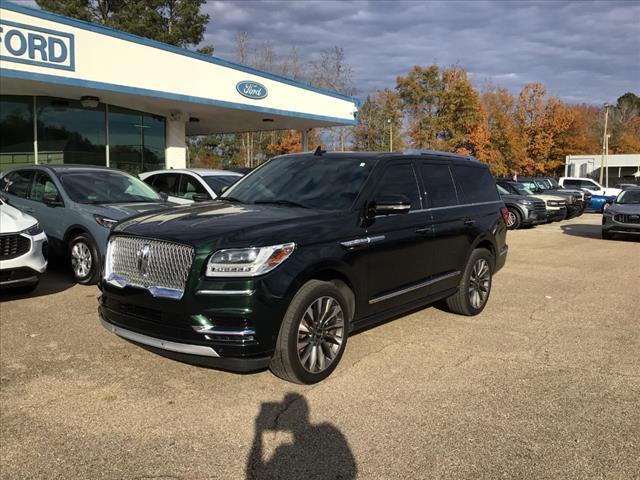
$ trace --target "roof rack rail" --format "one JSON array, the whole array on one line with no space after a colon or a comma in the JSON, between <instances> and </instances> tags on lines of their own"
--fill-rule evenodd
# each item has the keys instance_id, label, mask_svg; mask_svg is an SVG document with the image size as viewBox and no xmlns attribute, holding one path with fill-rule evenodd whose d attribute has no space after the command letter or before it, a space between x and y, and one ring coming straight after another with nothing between
<instances>
[{"instance_id":1,"label":"roof rack rail","mask_svg":"<svg viewBox=\"0 0 640 480\"><path fill-rule=\"evenodd\" d=\"M472 155L464 155L456 153L424 149L407 149L402 152L402 154L407 155L426 155L433 156L452 157L462 159L476 161L480 161Z\"/></svg>"}]
</instances>

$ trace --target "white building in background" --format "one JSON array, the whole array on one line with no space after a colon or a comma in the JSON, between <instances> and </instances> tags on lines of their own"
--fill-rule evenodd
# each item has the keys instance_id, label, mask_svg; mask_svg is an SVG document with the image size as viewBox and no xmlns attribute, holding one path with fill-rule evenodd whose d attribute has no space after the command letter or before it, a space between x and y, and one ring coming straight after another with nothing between
<instances>
[{"instance_id":1,"label":"white building in background","mask_svg":"<svg viewBox=\"0 0 640 480\"><path fill-rule=\"evenodd\" d=\"M304 137L310 128L356 124L357 99L219 59L101 26L0 0L0 172L27 163L82 163L112 166L136 173L165 167L184 168L187 160L186 136L192 135L286 129L301 130Z\"/></svg>"},{"instance_id":2,"label":"white building in background","mask_svg":"<svg viewBox=\"0 0 640 480\"><path fill-rule=\"evenodd\" d=\"M606 165L609 177L609 185L612 186L617 183L632 183L635 181L640 181L640 153L638 154L624 154L608 155ZM603 155L571 155L566 157L565 170L565 176L576 177L588 177L599 180L601 164L603 160Z\"/></svg>"}]
</instances>

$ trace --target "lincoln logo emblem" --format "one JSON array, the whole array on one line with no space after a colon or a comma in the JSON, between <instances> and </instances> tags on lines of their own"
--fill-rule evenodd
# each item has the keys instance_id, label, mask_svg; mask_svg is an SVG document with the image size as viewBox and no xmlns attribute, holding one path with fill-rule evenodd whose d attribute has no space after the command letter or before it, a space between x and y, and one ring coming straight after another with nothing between
<instances>
[{"instance_id":1,"label":"lincoln logo emblem","mask_svg":"<svg viewBox=\"0 0 640 480\"><path fill-rule=\"evenodd\" d=\"M148 273L148 265L150 254L150 244L144 244L142 248L137 252L137 266L138 270L143 277L147 277Z\"/></svg>"}]
</instances>

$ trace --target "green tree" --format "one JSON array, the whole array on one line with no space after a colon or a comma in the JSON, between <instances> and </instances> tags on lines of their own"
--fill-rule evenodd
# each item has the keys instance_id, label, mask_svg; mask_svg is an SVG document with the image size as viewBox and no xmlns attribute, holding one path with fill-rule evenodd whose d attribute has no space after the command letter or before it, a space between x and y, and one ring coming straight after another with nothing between
<instances>
[{"instance_id":1,"label":"green tree","mask_svg":"<svg viewBox=\"0 0 640 480\"><path fill-rule=\"evenodd\" d=\"M404 139L402 133L403 114L401 101L398 95L391 90L386 89L375 93L364 101L359 110L359 124L352 128L353 146L354 150L371 151L391 151L391 132L393 137L393 151L404 150Z\"/></svg>"},{"instance_id":2,"label":"green tree","mask_svg":"<svg viewBox=\"0 0 640 480\"><path fill-rule=\"evenodd\" d=\"M100 24L169 44L185 48L197 45L202 41L209 18L209 14L204 14L199 11L206 0L36 0L37 4L43 9L82 20ZM214 49L210 46L205 46L199 50L210 55Z\"/></svg>"}]
</instances>

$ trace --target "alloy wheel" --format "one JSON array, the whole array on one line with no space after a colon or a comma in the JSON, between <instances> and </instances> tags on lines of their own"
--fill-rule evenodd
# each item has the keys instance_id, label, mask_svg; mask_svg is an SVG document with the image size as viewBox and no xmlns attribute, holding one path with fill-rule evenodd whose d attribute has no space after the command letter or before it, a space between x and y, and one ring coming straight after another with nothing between
<instances>
[{"instance_id":1,"label":"alloy wheel","mask_svg":"<svg viewBox=\"0 0 640 480\"><path fill-rule=\"evenodd\" d=\"M344 312L338 301L332 297L324 296L317 299L308 307L299 323L298 329L297 348L299 361L305 370L311 373L319 373L327 369L333 362L341 350L344 337Z\"/></svg>"},{"instance_id":2,"label":"alloy wheel","mask_svg":"<svg viewBox=\"0 0 640 480\"><path fill-rule=\"evenodd\" d=\"M472 307L476 310L482 308L488 298L490 286L491 274L489 265L486 259L480 258L475 263L472 270L469 281L469 299Z\"/></svg>"},{"instance_id":3,"label":"alloy wheel","mask_svg":"<svg viewBox=\"0 0 640 480\"><path fill-rule=\"evenodd\" d=\"M514 212L510 211L508 213L507 227L512 227L516 222L516 216Z\"/></svg>"},{"instance_id":4,"label":"alloy wheel","mask_svg":"<svg viewBox=\"0 0 640 480\"><path fill-rule=\"evenodd\" d=\"M87 244L83 242L76 242L71 249L71 262L74 273L78 278L85 278L90 274L92 266L92 259L91 252Z\"/></svg>"}]
</instances>

